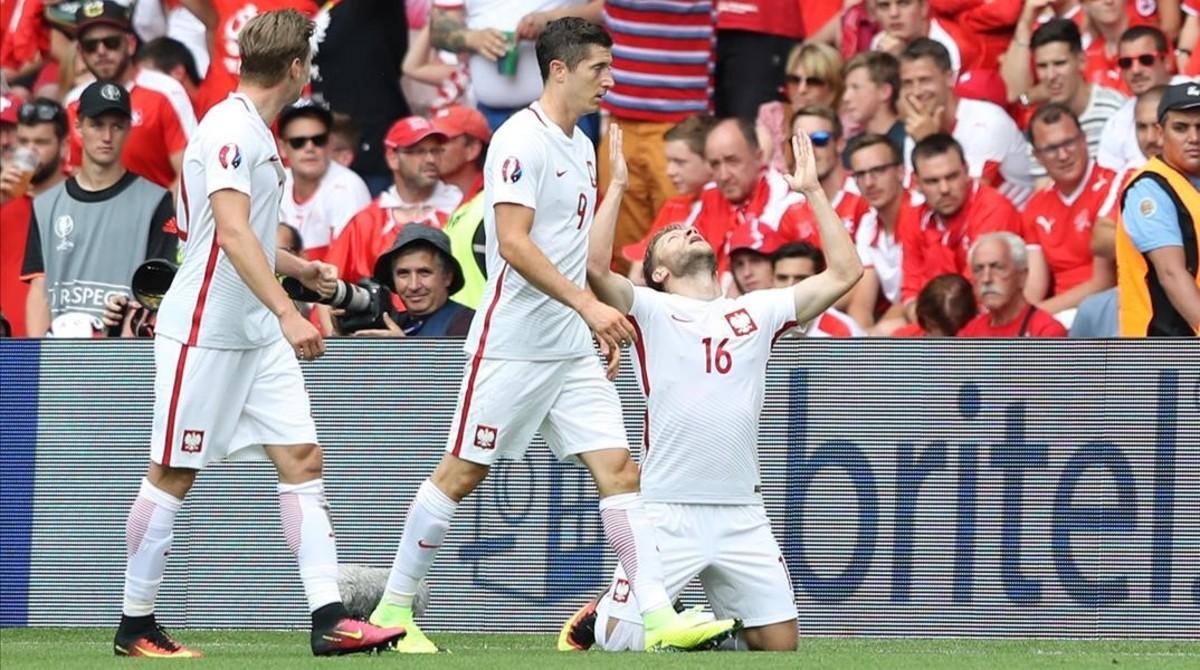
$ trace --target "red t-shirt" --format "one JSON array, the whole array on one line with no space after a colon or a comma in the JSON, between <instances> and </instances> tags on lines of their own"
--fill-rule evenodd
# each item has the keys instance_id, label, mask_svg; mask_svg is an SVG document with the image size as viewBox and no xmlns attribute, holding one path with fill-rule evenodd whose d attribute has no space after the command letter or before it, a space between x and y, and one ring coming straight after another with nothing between
<instances>
[{"instance_id":1,"label":"red t-shirt","mask_svg":"<svg viewBox=\"0 0 1200 670\"><path fill-rule=\"evenodd\" d=\"M237 38L243 26L257 14L280 9L294 9L311 18L316 15L319 6L312 0L212 0L213 9L217 16L217 23L210 46L210 66L199 88L196 113L198 118L202 118L209 108L223 100L236 89L239 81L240 56Z\"/></svg>"},{"instance_id":2,"label":"red t-shirt","mask_svg":"<svg viewBox=\"0 0 1200 670\"><path fill-rule=\"evenodd\" d=\"M996 325L991 324L991 315L987 313L981 314L966 324L958 333L957 337L994 337L999 338L1010 337L1064 337L1068 335L1066 328L1049 313L1030 305L1007 323Z\"/></svg>"},{"instance_id":3,"label":"red t-shirt","mask_svg":"<svg viewBox=\"0 0 1200 670\"><path fill-rule=\"evenodd\" d=\"M780 221L778 231L787 242L800 241L806 242L820 248L819 228L809 202L805 201L788 207ZM870 206L863 197L852 189L853 183L848 177L842 188L835 196L831 203L835 211L845 226L852 240L854 239L862 219L870 210Z\"/></svg>"},{"instance_id":4,"label":"red t-shirt","mask_svg":"<svg viewBox=\"0 0 1200 670\"><path fill-rule=\"evenodd\" d=\"M1121 182L1113 171L1100 167L1093 162L1083 180L1073 193L1065 196L1052 184L1037 192L1026 205L1022 223L1022 236L1030 248L1040 248L1053 277L1053 295L1058 295L1089 280L1092 274L1093 256L1090 249L1092 233L1096 219L1111 210L1121 190Z\"/></svg>"},{"instance_id":5,"label":"red t-shirt","mask_svg":"<svg viewBox=\"0 0 1200 670\"><path fill-rule=\"evenodd\" d=\"M32 198L27 195L20 198L15 198L0 206L0 309L11 326L13 337L24 337L26 333L26 300L29 284L20 279L28 235L32 209Z\"/></svg>"},{"instance_id":6,"label":"red t-shirt","mask_svg":"<svg viewBox=\"0 0 1200 670\"><path fill-rule=\"evenodd\" d=\"M915 298L928 281L941 274L955 273L971 279L967 254L972 244L984 233L1003 231L1021 234L1021 216L1008 200L993 188L976 182L959 212L948 220L944 220L933 212L927 204L902 210L897 232L902 248L901 300L905 302Z\"/></svg>"},{"instance_id":7,"label":"red t-shirt","mask_svg":"<svg viewBox=\"0 0 1200 670\"><path fill-rule=\"evenodd\" d=\"M196 124L191 105L183 88L177 81L159 72L142 69L137 72L129 89L132 115L130 132L122 154L122 161L126 169L164 188L170 188L178 176L170 162L170 155L183 151ZM75 100L68 105L69 149L68 163L72 168L81 165L83 152L82 139L77 127L79 101Z\"/></svg>"}]
</instances>

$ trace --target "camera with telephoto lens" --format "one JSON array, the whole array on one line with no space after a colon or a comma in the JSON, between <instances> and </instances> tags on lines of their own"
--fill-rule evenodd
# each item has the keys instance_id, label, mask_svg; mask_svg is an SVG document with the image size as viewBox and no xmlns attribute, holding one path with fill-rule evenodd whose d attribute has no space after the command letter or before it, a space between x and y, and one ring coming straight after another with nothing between
<instances>
[{"instance_id":1,"label":"camera with telephoto lens","mask_svg":"<svg viewBox=\"0 0 1200 670\"><path fill-rule=\"evenodd\" d=\"M394 321L399 319L392 306L392 292L386 287L368 278L361 279L357 285L338 279L336 289L329 297L325 297L303 286L302 282L287 276L283 281L283 286L290 298L302 302L314 302L326 305L334 309L340 309L345 312L338 320L339 331L346 334L368 329L387 329L383 317L387 313Z\"/></svg>"}]
</instances>

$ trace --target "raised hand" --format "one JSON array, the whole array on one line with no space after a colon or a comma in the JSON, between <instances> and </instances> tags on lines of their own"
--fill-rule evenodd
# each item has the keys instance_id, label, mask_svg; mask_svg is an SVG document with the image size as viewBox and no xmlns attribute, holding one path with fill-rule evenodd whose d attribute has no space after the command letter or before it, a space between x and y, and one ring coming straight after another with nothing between
<instances>
[{"instance_id":1,"label":"raised hand","mask_svg":"<svg viewBox=\"0 0 1200 670\"><path fill-rule=\"evenodd\" d=\"M792 175L784 175L789 186L794 192L806 193L821 189L820 181L815 162L811 140L805 133L798 133L792 136L792 147L795 167Z\"/></svg>"},{"instance_id":2,"label":"raised hand","mask_svg":"<svg viewBox=\"0 0 1200 670\"><path fill-rule=\"evenodd\" d=\"M623 131L616 122L610 124L608 130L610 173L611 173L610 186L626 186L628 181L628 167L623 151Z\"/></svg>"}]
</instances>

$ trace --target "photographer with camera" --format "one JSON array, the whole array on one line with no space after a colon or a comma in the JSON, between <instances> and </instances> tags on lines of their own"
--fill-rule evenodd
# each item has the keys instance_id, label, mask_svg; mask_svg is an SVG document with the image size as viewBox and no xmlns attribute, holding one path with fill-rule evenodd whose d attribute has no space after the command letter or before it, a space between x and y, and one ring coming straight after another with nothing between
<instances>
[{"instance_id":1,"label":"photographer with camera","mask_svg":"<svg viewBox=\"0 0 1200 670\"><path fill-rule=\"evenodd\" d=\"M450 295L460 290L464 282L460 263L452 256L450 239L444 232L422 224L410 223L403 228L392 247L377 260L374 271L374 281L391 288L400 298L406 311L394 317L386 312L382 316L385 328L359 330L354 334L368 336L413 337L465 336L475 311L449 299Z\"/></svg>"}]
</instances>

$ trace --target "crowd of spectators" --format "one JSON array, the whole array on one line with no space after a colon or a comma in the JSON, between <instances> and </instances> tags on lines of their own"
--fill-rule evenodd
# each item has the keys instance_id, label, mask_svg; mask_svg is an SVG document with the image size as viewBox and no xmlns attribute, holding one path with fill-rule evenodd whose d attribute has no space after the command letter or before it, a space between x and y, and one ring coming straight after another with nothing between
<instances>
[{"instance_id":1,"label":"crowd of spectators","mask_svg":"<svg viewBox=\"0 0 1200 670\"><path fill-rule=\"evenodd\" d=\"M357 334L383 336L459 335L485 288L482 164L494 129L541 94L534 43L548 22L568 15L603 24L613 36L613 88L579 128L597 143L596 181L607 184L607 127L620 123L630 172L616 235L614 266L640 284L646 241L655 230L678 222L693 226L717 249L719 274L730 295L793 283L822 270L821 240L807 202L787 187L791 134L811 137L822 186L857 245L867 271L856 287L821 318L794 331L801 336L1101 336L1118 334L1117 285L1124 238L1145 258L1157 239L1141 222L1122 238L1123 188L1165 147L1161 102L1169 85L1196 81L1200 68L1200 0L332 0L83 0L32 2L0 0L0 153L0 315L12 336L103 334L119 330L103 320L106 302L131 302L130 270L147 257L176 261L171 205L187 140L204 113L238 85L237 32L254 13L290 7L316 19L311 89L273 127L287 172L278 246L335 265L346 282L377 282L395 294L385 320ZM1152 301L1166 299L1186 320L1200 308L1200 290L1143 278ZM329 335L343 333L341 310L318 306L306 312ZM1179 217L1196 201L1195 169L1184 178ZM1178 140L1200 145L1200 130L1193 128ZM1156 211L1144 197L1139 206L1148 221Z\"/></svg>"}]
</instances>

